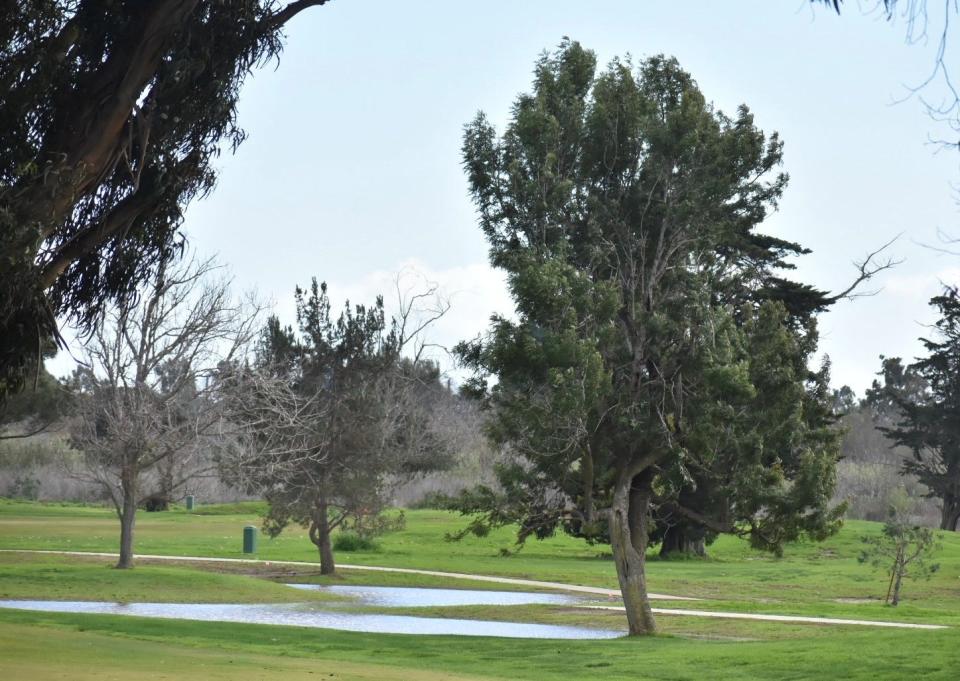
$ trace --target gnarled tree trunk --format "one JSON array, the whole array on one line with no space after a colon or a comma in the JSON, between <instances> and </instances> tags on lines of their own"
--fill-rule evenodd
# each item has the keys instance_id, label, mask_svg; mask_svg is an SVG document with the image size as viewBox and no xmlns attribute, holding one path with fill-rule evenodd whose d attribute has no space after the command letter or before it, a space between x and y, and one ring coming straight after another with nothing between
<instances>
[{"instance_id":1,"label":"gnarled tree trunk","mask_svg":"<svg viewBox=\"0 0 960 681\"><path fill-rule=\"evenodd\" d=\"M706 557L706 545L704 532L681 523L669 526L664 532L659 556L664 557L680 555L700 557Z\"/></svg>"},{"instance_id":2,"label":"gnarled tree trunk","mask_svg":"<svg viewBox=\"0 0 960 681\"><path fill-rule=\"evenodd\" d=\"M645 575L645 556L648 540L649 524L650 480L648 475L643 473L636 475L622 474L618 480L610 509L609 532L619 582L628 620L629 635L648 635L656 632L656 626L648 596Z\"/></svg>"},{"instance_id":3,"label":"gnarled tree trunk","mask_svg":"<svg viewBox=\"0 0 960 681\"><path fill-rule=\"evenodd\" d=\"M319 501L315 508L309 532L311 541L317 546L320 556L322 575L335 575L335 562L331 544L331 531L328 512L328 504L324 501Z\"/></svg>"},{"instance_id":4,"label":"gnarled tree trunk","mask_svg":"<svg viewBox=\"0 0 960 681\"><path fill-rule=\"evenodd\" d=\"M950 496L946 496L943 500L940 529L950 531L958 531L958 522L960 522L960 499Z\"/></svg>"},{"instance_id":5,"label":"gnarled tree trunk","mask_svg":"<svg viewBox=\"0 0 960 681\"><path fill-rule=\"evenodd\" d=\"M905 571L905 557L906 547L902 545L898 545L896 557L893 570L894 574L894 578L892 588L892 594L890 600L890 605L895 606L899 604L902 581Z\"/></svg>"}]
</instances>

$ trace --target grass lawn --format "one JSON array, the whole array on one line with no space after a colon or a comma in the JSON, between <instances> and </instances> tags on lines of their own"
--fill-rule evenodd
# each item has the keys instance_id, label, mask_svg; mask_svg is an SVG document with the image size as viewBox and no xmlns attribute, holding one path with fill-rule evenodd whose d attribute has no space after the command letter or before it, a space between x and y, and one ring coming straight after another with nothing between
<instances>
[{"instance_id":1,"label":"grass lawn","mask_svg":"<svg viewBox=\"0 0 960 681\"><path fill-rule=\"evenodd\" d=\"M329 600L330 596L317 592L297 592L273 581L202 570L195 567L145 565L131 571L118 571L111 569L115 561L103 558L80 559L22 554L0 553L0 599L93 600L124 602L189 602L212 603L297 602L307 600Z\"/></svg>"},{"instance_id":2,"label":"grass lawn","mask_svg":"<svg viewBox=\"0 0 960 681\"><path fill-rule=\"evenodd\" d=\"M169 621L101 615L95 616L10 611L0 613L0 674L9 679L109 678L256 679L321 678L348 679L526 679L544 681L582 679L709 679L719 681L738 679L956 679L957 637L953 632L923 632L859 631L805 640L726 642L663 636L639 640L585 641L544 641L466 637L380 635L255 625Z\"/></svg>"},{"instance_id":3,"label":"grass lawn","mask_svg":"<svg viewBox=\"0 0 960 681\"><path fill-rule=\"evenodd\" d=\"M861 535L879 532L880 525L850 521L839 535L821 544L805 543L789 546L783 559L756 553L736 538L721 538L711 547L709 560L649 561L650 590L707 599L694 604L669 603L673 607L937 623L952 626L946 631L887 630L659 616L664 635L643 640L557 642L435 637L363 634L254 625L165 621L107 616L0 611L0 678L88 678L65 670L100 670L89 678L160 678L160 668L142 660L161 660L167 678L317 678L360 679L521 678L528 679L631 678L906 678L956 678L960 659L960 536L944 536L940 571L928 582L906 582L903 605L893 609L878 603L887 588L883 575L857 563ZM231 565L142 564L132 571L109 570L109 560L0 553L0 597L137 601L242 602L303 600L311 596L250 575L255 572L279 581L328 581L310 569ZM338 553L339 562L509 576L613 587L617 579L607 551L561 535L502 557L501 548L513 549L509 530L450 544L443 535L462 527L463 519L451 513L407 510L407 529L381 538L379 552ZM0 549L117 550L118 523L111 511L102 508L0 501ZM258 504L235 505L138 515L136 552L241 558L241 527L259 523ZM408 614L623 627L623 614L579 611L561 606L495 607L405 609ZM317 561L316 552L299 527L274 540L261 535L257 559ZM377 584L450 585L473 588L475 583L417 576L345 571L337 581Z\"/></svg>"}]
</instances>

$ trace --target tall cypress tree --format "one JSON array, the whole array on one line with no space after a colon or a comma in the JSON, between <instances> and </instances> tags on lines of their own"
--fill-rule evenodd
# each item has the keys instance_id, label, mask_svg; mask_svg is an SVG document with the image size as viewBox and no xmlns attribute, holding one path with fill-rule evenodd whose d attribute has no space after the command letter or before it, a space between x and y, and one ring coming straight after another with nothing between
<instances>
[{"instance_id":1,"label":"tall cypress tree","mask_svg":"<svg viewBox=\"0 0 960 681\"><path fill-rule=\"evenodd\" d=\"M896 445L902 445L911 449L912 457L904 459L902 473L915 475L929 490L929 496L941 501L941 529L957 532L960 521L960 300L957 289L948 289L942 295L932 298L930 302L940 313L940 318L933 326L934 338L920 338L928 354L905 369L898 358L884 360L884 385L876 383L868 395L868 401L877 409L884 409L893 425L880 428Z\"/></svg>"},{"instance_id":2,"label":"tall cypress tree","mask_svg":"<svg viewBox=\"0 0 960 681\"><path fill-rule=\"evenodd\" d=\"M548 536L559 528L594 541L610 541L632 635L656 629L646 592L645 561L653 511L660 509L718 531L746 534L755 545L779 552L784 542L805 534L820 538L836 528L837 512L828 509L837 449L836 437L826 426L828 398L824 374L811 374L805 364L816 346L815 313L833 302L826 294L783 277L787 257L804 253L802 246L754 232L777 202L788 179L779 171L781 142L757 129L746 106L731 118L714 109L675 60L657 57L644 61L634 73L631 62L615 60L598 75L594 54L568 40L537 62L533 92L519 96L502 138L481 114L466 128L463 148L465 165L494 266L505 270L517 311L517 320L496 317L486 338L459 346L460 357L477 372L467 389L486 396L491 407L490 435L514 456L500 469L500 490L481 488L461 498L461 509L478 514L471 527L479 532L492 524L520 523L519 539ZM709 503L689 508L683 494L699 480L710 481Z\"/></svg>"}]
</instances>

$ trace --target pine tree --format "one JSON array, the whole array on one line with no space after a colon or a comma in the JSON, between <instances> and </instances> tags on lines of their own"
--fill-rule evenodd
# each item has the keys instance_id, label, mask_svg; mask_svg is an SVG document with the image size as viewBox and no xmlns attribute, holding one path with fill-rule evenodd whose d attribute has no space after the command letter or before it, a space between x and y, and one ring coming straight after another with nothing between
<instances>
[{"instance_id":1,"label":"pine tree","mask_svg":"<svg viewBox=\"0 0 960 681\"><path fill-rule=\"evenodd\" d=\"M904 369L899 359L884 360L884 385L875 384L867 399L889 414L891 425L881 428L894 444L911 449L912 457L903 460L902 473L915 475L929 490L929 496L941 500L941 529L957 532L960 521L960 300L956 289L949 289L929 302L940 312L940 318L933 326L934 338L920 338L928 355Z\"/></svg>"}]
</instances>

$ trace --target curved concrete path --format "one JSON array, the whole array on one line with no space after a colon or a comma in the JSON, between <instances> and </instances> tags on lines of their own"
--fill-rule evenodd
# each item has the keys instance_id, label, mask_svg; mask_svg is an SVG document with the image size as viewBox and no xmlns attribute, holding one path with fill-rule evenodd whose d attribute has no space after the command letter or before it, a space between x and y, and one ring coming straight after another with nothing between
<instances>
[{"instance_id":1,"label":"curved concrete path","mask_svg":"<svg viewBox=\"0 0 960 681\"><path fill-rule=\"evenodd\" d=\"M619 598L621 594L619 590L613 589L507 577L417 569L345 564L337 563L337 570L348 570L383 572L420 575L503 584L564 591ZM210 562L291 566L319 568L319 564L315 562L251 559L135 554L134 559L140 559L195 562ZM117 558L118 553L73 551L0 549L0 552L47 554ZM651 593L650 600L697 601L702 599Z\"/></svg>"},{"instance_id":2,"label":"curved concrete path","mask_svg":"<svg viewBox=\"0 0 960 681\"><path fill-rule=\"evenodd\" d=\"M914 629L937 630L950 628L945 625L941 625L864 620L784 615L776 615L719 611L713 611L678 609L652 608L653 612L659 614L700 617L735 619L809 624L850 625ZM623 606L600 606L584 605L579 607L587 609L614 611L624 611Z\"/></svg>"},{"instance_id":3,"label":"curved concrete path","mask_svg":"<svg viewBox=\"0 0 960 681\"><path fill-rule=\"evenodd\" d=\"M718 611L658 608L653 608L653 613L669 615L810 624L850 625L931 630L948 629L943 625L784 615L775 615ZM555 582L408 568L339 564L337 569L423 575L549 589L619 598L619 590ZM319 564L314 562L251 559L135 554L135 559L215 563L228 563L295 566L316 568ZM0 549L4 553L24 553L117 558L118 553L71 551ZM695 601L703 599L650 593L650 600L664 600ZM625 611L622 606L581 605L575 607L611 611Z\"/></svg>"}]
</instances>

